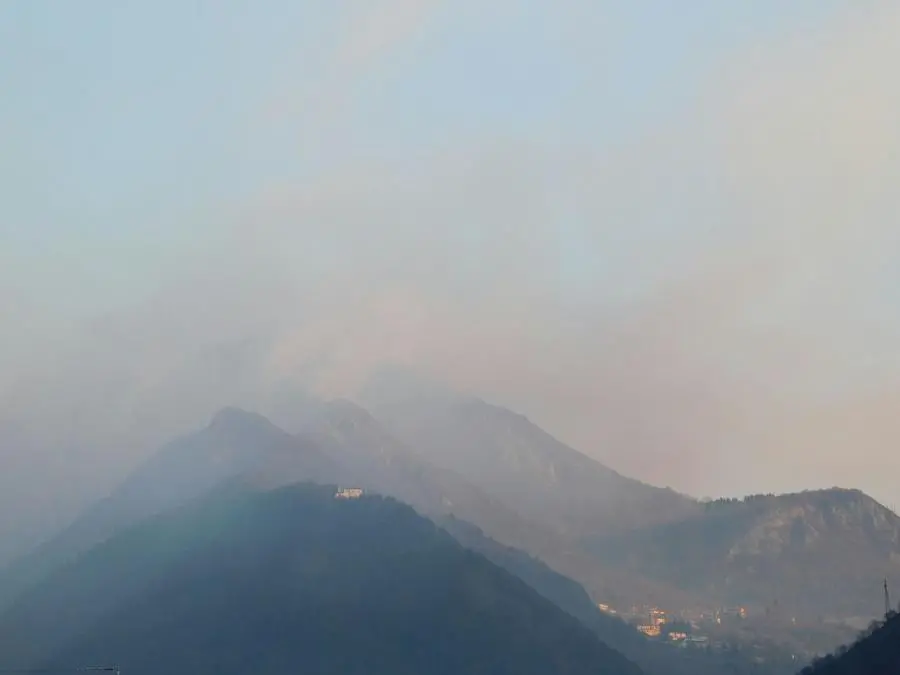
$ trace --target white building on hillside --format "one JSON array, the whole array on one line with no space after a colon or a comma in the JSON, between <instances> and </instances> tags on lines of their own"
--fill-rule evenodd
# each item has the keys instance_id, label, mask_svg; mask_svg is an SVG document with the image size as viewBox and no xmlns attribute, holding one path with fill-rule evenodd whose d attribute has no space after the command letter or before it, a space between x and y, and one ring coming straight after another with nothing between
<instances>
[{"instance_id":1,"label":"white building on hillside","mask_svg":"<svg viewBox=\"0 0 900 675\"><path fill-rule=\"evenodd\" d=\"M334 495L336 499L358 499L362 496L364 492L362 488L339 488L335 495Z\"/></svg>"}]
</instances>

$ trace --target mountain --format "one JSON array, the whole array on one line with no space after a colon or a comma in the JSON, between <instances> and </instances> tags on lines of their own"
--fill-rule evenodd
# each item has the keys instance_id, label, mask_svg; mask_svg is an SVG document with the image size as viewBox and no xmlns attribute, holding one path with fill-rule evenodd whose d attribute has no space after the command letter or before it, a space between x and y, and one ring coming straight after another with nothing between
<instances>
[{"instance_id":1,"label":"mountain","mask_svg":"<svg viewBox=\"0 0 900 675\"><path fill-rule=\"evenodd\" d=\"M602 673L606 675L640 675L639 668L602 643L593 633L511 574L457 543L453 538L405 505L387 498L335 499L335 488L306 484L259 492L230 485L180 509L145 521L103 542L23 595L0 618L0 651L8 667L56 668L71 664L119 664L125 673L220 674L255 672L264 675L291 672L365 674L558 673Z\"/></svg>"},{"instance_id":2,"label":"mountain","mask_svg":"<svg viewBox=\"0 0 900 675\"><path fill-rule=\"evenodd\" d=\"M697 502L672 490L654 487L624 476L562 443L521 415L474 397L460 394L404 370L386 369L372 377L359 395L360 402L396 436L433 465L455 472L534 522L541 522L566 535L580 537L625 530L640 526L675 520L699 510Z\"/></svg>"},{"instance_id":3,"label":"mountain","mask_svg":"<svg viewBox=\"0 0 900 675\"><path fill-rule=\"evenodd\" d=\"M880 507L864 517L866 508L808 510L808 552L795 543L776 552L771 543L785 537L789 497L772 498L786 503L766 515L765 499L702 505L674 493L627 479L559 443L516 414L445 390L423 388L410 403L409 395L385 397L381 403L388 412L415 405L433 409L441 424L421 426L423 450L404 441L368 411L349 401L293 400L284 404L278 422L289 427L291 434L261 416L230 407L219 412L205 428L170 443L140 466L115 492L74 521L72 526L0 575L0 610L94 545L151 516L185 504L239 476L264 489L301 481L355 485L402 500L445 526L465 546L475 548L590 626L603 641L640 638L624 623L606 624L589 597L618 606L659 605L671 610L715 607L722 604L743 604L761 609L777 600L776 614L803 610L838 618L870 614L872 577L896 579L893 571L877 566L896 555L896 532L884 526L893 516ZM484 476L436 465L435 457L452 464L449 435L466 438L486 456ZM829 570L846 545L863 552L864 566L835 575ZM501 489L483 477L507 464L526 467L513 475L520 487ZM580 473L596 486L595 493L576 477L562 486L547 480L539 462L550 461L556 476ZM660 672L640 655L654 653L642 638L627 655L653 674ZM610 502L616 494L636 508L636 519L623 518ZM854 539L870 520L873 524L871 536ZM845 636L817 642L828 649ZM582 485L575 497L566 490L573 484ZM463 414L454 422L458 409L481 411ZM447 457L434 450L446 446ZM824 527L831 520L843 527ZM611 484L610 496L600 493Z\"/></svg>"},{"instance_id":4,"label":"mountain","mask_svg":"<svg viewBox=\"0 0 900 675\"><path fill-rule=\"evenodd\" d=\"M882 578L900 587L900 519L891 511L858 490L832 489L783 495L760 495L738 500L721 500L706 504L703 512L677 522L646 528L621 535L595 539L592 551L607 564L614 565L734 604L754 604L771 612L804 613L808 615L873 616L880 603L879 591Z\"/></svg>"},{"instance_id":5,"label":"mountain","mask_svg":"<svg viewBox=\"0 0 900 675\"><path fill-rule=\"evenodd\" d=\"M557 542L552 533L529 521L455 472L433 466L392 435L366 410L347 399L319 403L312 409L307 408L294 423L279 421L292 431L297 431L297 438L321 448L345 469L345 480L406 502L425 515L435 517L452 514L461 519L475 523L494 537L515 546L543 552L553 549Z\"/></svg>"},{"instance_id":6,"label":"mountain","mask_svg":"<svg viewBox=\"0 0 900 675\"><path fill-rule=\"evenodd\" d=\"M501 544L486 536L474 525L449 516L438 519L437 523L466 547L483 555L492 562L516 575L539 593L559 606L597 634L601 641L611 646L642 668L649 675L720 675L725 672L734 675L752 674L779 675L793 675L796 663L780 652L768 654L765 663L761 664L745 654L738 653L680 649L648 639L617 616L601 612L591 600L584 588L573 580L558 573L539 560L522 551Z\"/></svg>"},{"instance_id":7,"label":"mountain","mask_svg":"<svg viewBox=\"0 0 900 675\"><path fill-rule=\"evenodd\" d=\"M450 513L471 520L502 541L540 553L558 548L554 537L451 471L433 467L389 434L367 411L346 400L326 402L306 397L284 406L282 417L298 435L288 433L260 415L229 407L218 412L207 427L168 444L137 468L112 494L78 517L72 525L0 575L0 607L60 564L130 524L198 497L229 478L252 474L259 485L271 486L298 481L337 482L356 485L408 502L424 514L434 516Z\"/></svg>"},{"instance_id":8,"label":"mountain","mask_svg":"<svg viewBox=\"0 0 900 675\"><path fill-rule=\"evenodd\" d=\"M874 622L870 627L854 644L840 648L834 654L818 659L802 671L799 675L882 675L900 673L900 615L892 611L883 622Z\"/></svg>"},{"instance_id":9,"label":"mountain","mask_svg":"<svg viewBox=\"0 0 900 675\"><path fill-rule=\"evenodd\" d=\"M453 471L435 467L393 436L365 410L348 401L323 402L306 398L286 408L280 420L298 434L287 433L259 415L230 407L218 412L205 428L169 443L146 461L109 496L77 518L73 524L0 575L0 609L62 565L121 530L145 518L185 504L237 476L252 477L256 485L271 487L297 481L336 482L358 486L408 502L421 513L436 519L451 514L475 524L497 540L543 558L562 573L574 576L604 597L672 597L670 590L619 571L603 569L595 559L548 527L529 520Z\"/></svg>"},{"instance_id":10,"label":"mountain","mask_svg":"<svg viewBox=\"0 0 900 675\"><path fill-rule=\"evenodd\" d=\"M71 525L29 554L13 563L0 577L0 610L19 593L33 585L52 570L129 525L151 516L186 503L236 476L251 474L270 484L300 480L331 482L339 480L341 468L335 461L309 442L304 442L279 429L262 416L234 408L225 408L215 415L206 428L178 439L166 445L135 470L114 492L77 517Z\"/></svg>"},{"instance_id":11,"label":"mountain","mask_svg":"<svg viewBox=\"0 0 900 675\"><path fill-rule=\"evenodd\" d=\"M665 598L677 606L695 603L688 595L662 583L649 581L620 570L606 568L596 558L583 550L578 540L536 518L528 518L486 490L478 487L455 471L434 466L427 458L399 440L365 409L348 400L307 402L278 417L278 424L297 434L299 438L322 449L347 469L347 480L409 503L422 513L435 519L450 515L475 525L495 540L538 557L559 572L577 579L603 598L658 603Z\"/></svg>"}]
</instances>

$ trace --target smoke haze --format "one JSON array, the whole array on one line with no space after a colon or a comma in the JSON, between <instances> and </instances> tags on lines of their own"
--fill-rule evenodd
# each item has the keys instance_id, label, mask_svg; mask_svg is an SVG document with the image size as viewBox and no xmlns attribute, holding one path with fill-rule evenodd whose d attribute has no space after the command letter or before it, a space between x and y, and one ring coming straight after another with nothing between
<instances>
[{"instance_id":1,"label":"smoke haze","mask_svg":"<svg viewBox=\"0 0 900 675\"><path fill-rule=\"evenodd\" d=\"M386 362L408 365L522 413L573 446L624 473L699 496L792 490L834 485L863 488L890 505L896 498L894 441L900 433L900 195L900 91L892 72L900 59L900 11L893 3L804 4L774 23L780 4L763 1L750 17L705 6L671 25L671 34L635 31L649 18L577 1L534 12L504 2L482 13L474 3L392 1L340 4L322 15L268 5L252 22L233 6L193 45L202 16L183 16L159 62L149 58L175 4L138 17L120 9L103 19L113 36L96 48L70 30L36 10L2 10L37 46L3 40L1 73L14 95L0 105L0 118L15 140L0 162L0 313L4 325L0 341L0 538L24 547L35 522L45 529L68 519L71 508L101 494L158 443L198 425L223 404L265 410L281 393L306 388L324 396L353 396L373 369ZM80 76L87 93L72 94L66 57L95 70ZM96 82L132 75L123 100ZM68 120L49 110L70 105Z\"/></svg>"}]
</instances>

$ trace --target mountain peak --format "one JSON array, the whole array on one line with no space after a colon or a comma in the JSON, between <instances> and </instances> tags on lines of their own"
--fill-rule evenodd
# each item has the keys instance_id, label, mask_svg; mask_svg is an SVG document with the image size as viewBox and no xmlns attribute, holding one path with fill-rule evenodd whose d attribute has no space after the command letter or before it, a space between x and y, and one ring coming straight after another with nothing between
<instances>
[{"instance_id":1,"label":"mountain peak","mask_svg":"<svg viewBox=\"0 0 900 675\"><path fill-rule=\"evenodd\" d=\"M435 400L451 400L462 398L462 395L438 380L408 367L393 365L389 365L376 370L369 378L361 390L359 397L364 404L372 401L376 401L381 404L391 404L395 405L422 399Z\"/></svg>"},{"instance_id":2,"label":"mountain peak","mask_svg":"<svg viewBox=\"0 0 900 675\"><path fill-rule=\"evenodd\" d=\"M739 510L750 508L760 511L765 510L793 509L802 508L811 511L843 509L849 509L861 512L885 514L892 513L892 511L862 490L854 488L845 488L835 487L780 494L757 494L734 499L720 499L707 503L707 509L721 507L732 508Z\"/></svg>"},{"instance_id":3,"label":"mountain peak","mask_svg":"<svg viewBox=\"0 0 900 675\"><path fill-rule=\"evenodd\" d=\"M314 410L308 412L306 416L298 426L298 435L302 436L318 432L343 435L348 433L357 434L373 434L380 435L384 433L379 423L367 410L351 400L340 398L319 403Z\"/></svg>"},{"instance_id":4,"label":"mountain peak","mask_svg":"<svg viewBox=\"0 0 900 675\"><path fill-rule=\"evenodd\" d=\"M457 474L527 518L558 530L583 536L611 529L672 519L697 508L696 503L689 498L624 477L600 462L564 444L521 414L471 395L456 393L447 387L405 370L387 369L374 376L360 398L391 434L432 465Z\"/></svg>"},{"instance_id":5,"label":"mountain peak","mask_svg":"<svg viewBox=\"0 0 900 675\"><path fill-rule=\"evenodd\" d=\"M250 432L270 432L278 428L262 415L232 406L228 406L221 409L214 414L208 426L211 431L244 434Z\"/></svg>"},{"instance_id":6,"label":"mountain peak","mask_svg":"<svg viewBox=\"0 0 900 675\"><path fill-rule=\"evenodd\" d=\"M374 417L364 408L351 400L342 398L338 398L327 402L324 408L324 414L327 418L332 419L338 418L357 425L364 424L376 424Z\"/></svg>"}]
</instances>

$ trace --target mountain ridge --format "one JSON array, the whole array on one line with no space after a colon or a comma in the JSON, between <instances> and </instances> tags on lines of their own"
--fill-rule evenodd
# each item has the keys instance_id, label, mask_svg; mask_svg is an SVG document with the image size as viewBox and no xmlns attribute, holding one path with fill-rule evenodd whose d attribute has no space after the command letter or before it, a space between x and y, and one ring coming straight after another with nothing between
<instances>
[{"instance_id":1,"label":"mountain ridge","mask_svg":"<svg viewBox=\"0 0 900 675\"><path fill-rule=\"evenodd\" d=\"M131 524L184 504L240 474L252 474L264 481L289 481L299 478L334 482L340 478L340 468L316 447L286 433L261 415L229 406L217 412L204 427L170 441L145 460L108 495L100 499L76 517L70 525L26 555L12 562L0 577L0 610L15 597L54 569Z\"/></svg>"},{"instance_id":2,"label":"mountain ridge","mask_svg":"<svg viewBox=\"0 0 900 675\"><path fill-rule=\"evenodd\" d=\"M872 574L896 578L871 564L872 551L891 561L897 555L898 530L883 527L895 517L859 490L842 489L701 503L674 493L678 509L668 509L670 492L629 479L564 445L517 413L478 399L443 390L419 397L438 401L438 424L423 427L439 438L443 423L475 433L452 437L446 449L459 447L459 439L471 441L466 451L492 456L502 468L522 452L523 474L512 473L511 490L505 493L478 471L461 472L432 463L433 448L422 451L398 436L374 414L351 400L323 401L307 398L281 411L292 427L288 431L259 414L228 406L216 412L202 428L165 445L110 495L80 517L72 527L0 576L0 610L25 588L130 523L180 505L241 475L241 483L266 490L301 480L360 486L402 500L438 522L450 515L473 525L494 541L534 557L554 573L575 579L596 599L604 602L666 606L670 608L745 604L760 612L778 603L780 612L802 611L812 615L865 616L866 600L848 604L846 596L867 597ZM823 555L836 554L849 543L869 562L858 570L845 565L843 579L821 574ZM604 514L613 521L633 504L665 513L612 527L585 523L584 515L601 514L611 500L620 504ZM552 492L545 503L559 509L542 518L535 517L534 506L518 499L533 487ZM799 556L791 545L791 532L805 542L837 541L814 555ZM803 507L803 503L820 497L853 506L828 512ZM549 477L544 460L559 458L569 468ZM629 490L637 484L635 501L624 500L617 487ZM608 480L614 481L612 494L594 498ZM860 526L862 516L870 517L871 528ZM803 607L803 596L815 598Z\"/></svg>"},{"instance_id":3,"label":"mountain ridge","mask_svg":"<svg viewBox=\"0 0 900 675\"><path fill-rule=\"evenodd\" d=\"M675 523L637 530L619 537L599 538L592 542L591 549L608 564L625 567L685 589L720 597L724 603L753 604L771 611L775 602L783 609L813 615L841 612L848 616L864 614L866 607L878 606L864 600L873 581L886 578L900 585L900 517L859 489L829 488L777 495L752 495L742 499L723 499L705 504L703 513Z\"/></svg>"},{"instance_id":4,"label":"mountain ridge","mask_svg":"<svg viewBox=\"0 0 900 675\"><path fill-rule=\"evenodd\" d=\"M300 485L243 493L234 484L196 502L144 521L107 540L24 595L0 617L0 648L9 662L24 667L51 668L63 663L87 663L111 659L132 673L153 673L162 665L172 674L243 673L250 667L264 675L299 669L309 672L379 673L479 673L519 674L592 672L619 675L642 675L639 668L603 643L590 631L520 580L459 543L406 505L389 498L334 499L335 486Z\"/></svg>"},{"instance_id":5,"label":"mountain ridge","mask_svg":"<svg viewBox=\"0 0 900 675\"><path fill-rule=\"evenodd\" d=\"M700 508L697 501L667 488L659 488L625 476L560 441L518 413L467 394L460 394L409 371L391 368L376 374L360 391L358 399L390 432L423 457L437 466L455 471L532 520L546 524L567 535L584 536L660 521L672 520Z\"/></svg>"}]
</instances>

